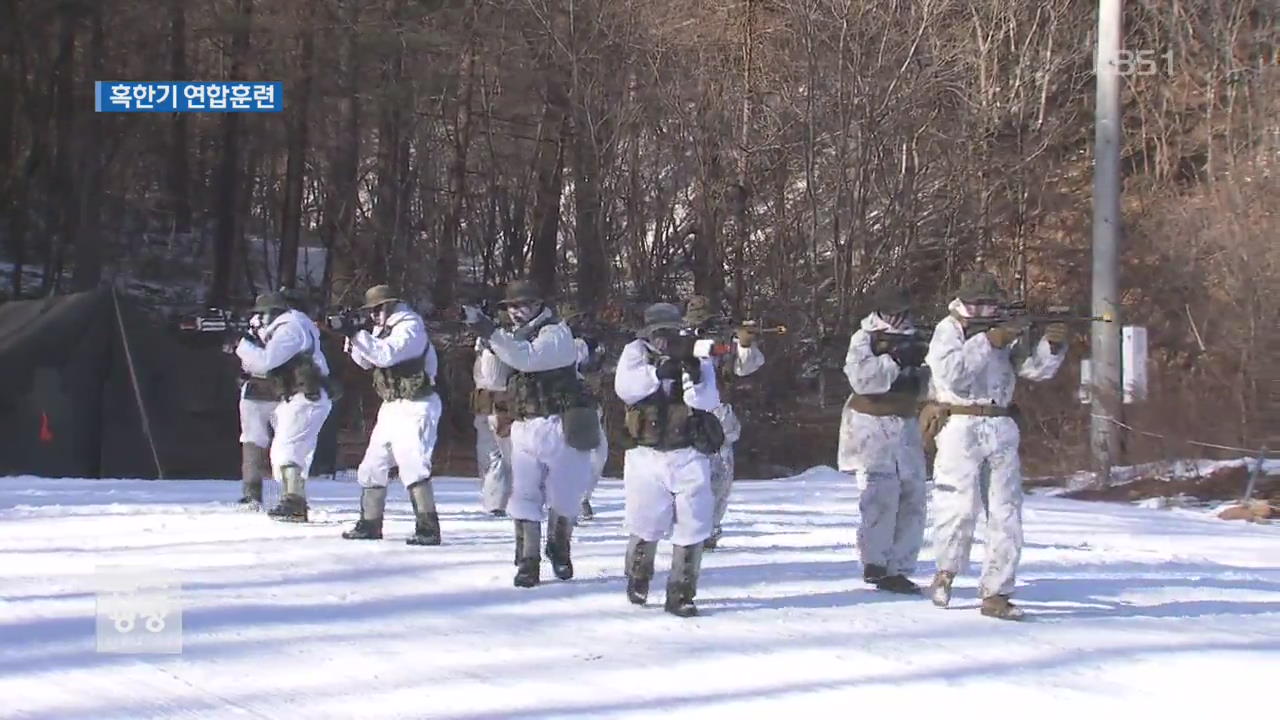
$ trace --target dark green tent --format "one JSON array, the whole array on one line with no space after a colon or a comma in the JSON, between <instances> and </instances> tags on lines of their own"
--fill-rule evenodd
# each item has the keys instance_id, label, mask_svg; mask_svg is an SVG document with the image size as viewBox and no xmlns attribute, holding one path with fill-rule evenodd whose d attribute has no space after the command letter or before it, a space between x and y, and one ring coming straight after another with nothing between
<instances>
[{"instance_id":1,"label":"dark green tent","mask_svg":"<svg viewBox=\"0 0 1280 720\"><path fill-rule=\"evenodd\" d=\"M238 364L218 349L222 338L211 334L181 334L149 322L147 316L110 288L90 292L0 304L0 475L27 474L50 477L238 478L240 462L236 380ZM336 431L326 426L312 470L313 474L332 471Z\"/></svg>"}]
</instances>

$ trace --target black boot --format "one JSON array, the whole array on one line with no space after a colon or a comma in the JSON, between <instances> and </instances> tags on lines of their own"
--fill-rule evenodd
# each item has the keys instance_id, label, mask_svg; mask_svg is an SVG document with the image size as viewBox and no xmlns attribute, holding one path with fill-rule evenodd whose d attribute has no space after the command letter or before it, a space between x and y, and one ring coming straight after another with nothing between
<instances>
[{"instance_id":1,"label":"black boot","mask_svg":"<svg viewBox=\"0 0 1280 720\"><path fill-rule=\"evenodd\" d=\"M864 564L863 578L866 583L871 584L875 584L887 576L887 569L885 566L876 564Z\"/></svg>"},{"instance_id":2,"label":"black boot","mask_svg":"<svg viewBox=\"0 0 1280 720\"><path fill-rule=\"evenodd\" d=\"M904 575L900 574L884 576L873 582L878 589L900 594L911 595L918 595L922 594L921 588Z\"/></svg>"},{"instance_id":3,"label":"black boot","mask_svg":"<svg viewBox=\"0 0 1280 720\"><path fill-rule=\"evenodd\" d=\"M305 480L299 467L295 465L287 465L281 468L281 475L283 487L283 493L280 503L275 507L268 511L268 515L274 519L286 522L308 522L308 507L305 494Z\"/></svg>"},{"instance_id":4,"label":"black boot","mask_svg":"<svg viewBox=\"0 0 1280 720\"><path fill-rule=\"evenodd\" d=\"M654 564L656 553L656 543L646 541L637 536L632 535L629 540L625 563L625 572L627 579L627 598L633 604L642 605L646 603L649 591L650 583L654 573Z\"/></svg>"},{"instance_id":5,"label":"black boot","mask_svg":"<svg viewBox=\"0 0 1280 720\"><path fill-rule=\"evenodd\" d=\"M518 554L516 560L517 571L514 580L515 587L529 588L538 585L540 581L540 561L539 550L541 531L541 522L534 520L515 520L516 543Z\"/></svg>"},{"instance_id":6,"label":"black boot","mask_svg":"<svg viewBox=\"0 0 1280 720\"><path fill-rule=\"evenodd\" d=\"M580 518L583 520L590 520L594 519L594 511L589 499L590 498L583 498L581 505L581 509Z\"/></svg>"},{"instance_id":7,"label":"black boot","mask_svg":"<svg viewBox=\"0 0 1280 720\"><path fill-rule=\"evenodd\" d=\"M353 528L342 533L342 537L346 539L381 539L383 535L383 521L387 487L366 487L362 489L361 498L361 516Z\"/></svg>"},{"instance_id":8,"label":"black boot","mask_svg":"<svg viewBox=\"0 0 1280 720\"><path fill-rule=\"evenodd\" d=\"M550 511L548 515L547 543L545 549L547 558L551 561L554 574L559 580L568 580L573 578L573 570L570 549L573 521L569 518Z\"/></svg>"},{"instance_id":9,"label":"black boot","mask_svg":"<svg viewBox=\"0 0 1280 720\"><path fill-rule=\"evenodd\" d=\"M269 470L269 462L267 458L267 450L252 443L242 443L242 496L238 503L252 510L257 511L262 509L263 501L263 477Z\"/></svg>"},{"instance_id":10,"label":"black boot","mask_svg":"<svg viewBox=\"0 0 1280 720\"><path fill-rule=\"evenodd\" d=\"M685 618L698 615L698 611L693 602L696 592L703 547L702 542L692 545L674 546L671 572L668 581L664 608L666 612Z\"/></svg>"},{"instance_id":11,"label":"black boot","mask_svg":"<svg viewBox=\"0 0 1280 720\"><path fill-rule=\"evenodd\" d=\"M408 487L408 491L415 516L415 534L407 539L406 543L410 545L422 545L433 546L440 545L442 541L439 517L435 506L433 489L429 478L414 483Z\"/></svg>"}]
</instances>

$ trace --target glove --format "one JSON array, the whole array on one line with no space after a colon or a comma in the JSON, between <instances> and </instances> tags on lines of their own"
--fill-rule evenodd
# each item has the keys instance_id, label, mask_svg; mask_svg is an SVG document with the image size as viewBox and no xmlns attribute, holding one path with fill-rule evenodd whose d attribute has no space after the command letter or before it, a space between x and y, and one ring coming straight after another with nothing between
<instances>
[{"instance_id":1,"label":"glove","mask_svg":"<svg viewBox=\"0 0 1280 720\"><path fill-rule=\"evenodd\" d=\"M1015 341L1029 325L1026 319L1020 318L1015 318L1006 321L986 331L986 336L994 348L1006 348Z\"/></svg>"},{"instance_id":2,"label":"glove","mask_svg":"<svg viewBox=\"0 0 1280 720\"><path fill-rule=\"evenodd\" d=\"M1050 344L1052 350L1056 353L1066 342L1068 331L1066 323L1056 322L1047 325L1043 336Z\"/></svg>"},{"instance_id":3,"label":"glove","mask_svg":"<svg viewBox=\"0 0 1280 720\"><path fill-rule=\"evenodd\" d=\"M748 324L744 324L738 328L736 333L739 346L744 348L748 348L754 343L758 333L758 328L752 323Z\"/></svg>"},{"instance_id":4,"label":"glove","mask_svg":"<svg viewBox=\"0 0 1280 720\"><path fill-rule=\"evenodd\" d=\"M892 359L901 367L917 367L923 364L927 353L927 345L913 338L896 343L889 353Z\"/></svg>"},{"instance_id":5,"label":"glove","mask_svg":"<svg viewBox=\"0 0 1280 720\"><path fill-rule=\"evenodd\" d=\"M676 381L680 380L682 371L682 365L681 361L673 357L669 357L659 363L656 371L657 377L661 380L671 380Z\"/></svg>"},{"instance_id":6,"label":"glove","mask_svg":"<svg viewBox=\"0 0 1280 720\"><path fill-rule=\"evenodd\" d=\"M249 330L243 331L240 336L240 339L258 347L263 347L265 346L261 339L256 334Z\"/></svg>"},{"instance_id":7,"label":"glove","mask_svg":"<svg viewBox=\"0 0 1280 720\"><path fill-rule=\"evenodd\" d=\"M893 350L895 343L888 339L883 337L878 337L872 341L872 350L874 355L881 355L889 353Z\"/></svg>"},{"instance_id":8,"label":"glove","mask_svg":"<svg viewBox=\"0 0 1280 720\"><path fill-rule=\"evenodd\" d=\"M702 381L701 362L696 359L687 359L683 361L683 371L688 375L691 382L697 384Z\"/></svg>"}]
</instances>

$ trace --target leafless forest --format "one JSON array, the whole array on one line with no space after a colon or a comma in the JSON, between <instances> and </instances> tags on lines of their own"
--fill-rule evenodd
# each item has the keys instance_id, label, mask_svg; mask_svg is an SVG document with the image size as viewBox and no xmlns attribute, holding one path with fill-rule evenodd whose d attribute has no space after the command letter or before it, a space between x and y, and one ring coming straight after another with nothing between
<instances>
[{"instance_id":1,"label":"leafless forest","mask_svg":"<svg viewBox=\"0 0 1280 720\"><path fill-rule=\"evenodd\" d=\"M936 308L966 268L986 266L1031 302L1088 305L1095 4L1068 0L0 0L0 227L7 298L70 291L128 277L165 280L186 272L202 303L239 303L265 287L298 284L297 247L328 248L317 300L349 303L372 282L391 282L437 313L486 285L528 274L555 293L625 318L638 303L702 292L736 316L789 325L791 334L764 341L769 363L749 390L741 462L747 473L833 462L838 407L848 389L838 369L868 294L884 283L907 283L925 307ZM1130 460L1209 454L1188 439L1247 448L1280 444L1280 8L1271 0L1132 0L1125 5L1125 46L1142 59L1124 85L1124 321L1150 328L1151 399L1126 408ZM94 114L92 80L282 80L286 109L280 114ZM1034 472L1084 467L1088 409L1076 400L1076 361L1089 350L1083 332L1062 375L1047 387L1023 389ZM451 392L455 429L442 435L442 453L465 456L466 407L460 379ZM449 377L467 377L464 357L453 353ZM264 246L279 262L259 262Z\"/></svg>"}]
</instances>

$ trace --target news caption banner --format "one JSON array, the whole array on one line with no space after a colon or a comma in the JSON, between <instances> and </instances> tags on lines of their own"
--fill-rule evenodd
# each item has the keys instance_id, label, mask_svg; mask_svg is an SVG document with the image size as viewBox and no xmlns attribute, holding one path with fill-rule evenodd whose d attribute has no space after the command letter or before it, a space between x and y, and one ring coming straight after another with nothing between
<instances>
[{"instance_id":1,"label":"news caption banner","mask_svg":"<svg viewBox=\"0 0 1280 720\"><path fill-rule=\"evenodd\" d=\"M97 566L96 571L96 629L97 651L101 653L150 654L180 654L183 648L183 631L181 597L182 585L178 574L170 569L124 566Z\"/></svg>"},{"instance_id":2,"label":"news caption banner","mask_svg":"<svg viewBox=\"0 0 1280 720\"><path fill-rule=\"evenodd\" d=\"M166 113L199 112L236 113L240 112L259 113L280 112L283 108L283 82L149 82L127 81L95 81L95 112L143 112Z\"/></svg>"}]
</instances>

